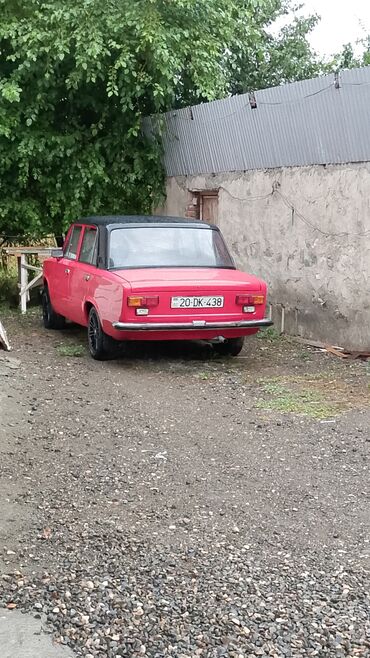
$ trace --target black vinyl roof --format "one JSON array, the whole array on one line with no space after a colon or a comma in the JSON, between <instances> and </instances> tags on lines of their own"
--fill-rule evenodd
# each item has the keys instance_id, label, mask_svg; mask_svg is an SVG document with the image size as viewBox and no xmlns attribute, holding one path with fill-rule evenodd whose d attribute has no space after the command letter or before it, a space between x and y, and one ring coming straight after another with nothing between
<instances>
[{"instance_id":1,"label":"black vinyl roof","mask_svg":"<svg viewBox=\"0 0 370 658\"><path fill-rule=\"evenodd\" d=\"M210 228L210 225L201 220L176 217L160 216L130 215L126 216L115 215L111 216L91 216L83 218L79 220L83 224L99 226L106 226L114 224L164 224L162 225L171 224L189 224L197 226L201 226L204 228Z\"/></svg>"}]
</instances>

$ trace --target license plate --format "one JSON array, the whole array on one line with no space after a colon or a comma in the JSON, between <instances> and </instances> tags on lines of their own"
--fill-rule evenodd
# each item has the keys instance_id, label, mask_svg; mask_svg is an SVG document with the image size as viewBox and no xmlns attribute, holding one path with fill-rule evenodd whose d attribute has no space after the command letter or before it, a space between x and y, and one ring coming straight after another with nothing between
<instances>
[{"instance_id":1,"label":"license plate","mask_svg":"<svg viewBox=\"0 0 370 658\"><path fill-rule=\"evenodd\" d=\"M185 297L171 297L171 308L222 308L224 305L224 296L198 296L200 297L192 296L187 296Z\"/></svg>"}]
</instances>

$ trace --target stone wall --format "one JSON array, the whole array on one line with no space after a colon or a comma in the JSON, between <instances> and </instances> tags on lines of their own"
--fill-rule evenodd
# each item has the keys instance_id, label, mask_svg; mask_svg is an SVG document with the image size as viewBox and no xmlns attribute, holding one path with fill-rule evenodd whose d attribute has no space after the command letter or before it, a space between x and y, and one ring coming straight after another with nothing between
<instances>
[{"instance_id":1,"label":"stone wall","mask_svg":"<svg viewBox=\"0 0 370 658\"><path fill-rule=\"evenodd\" d=\"M285 168L213 175L167 178L167 203L157 212L168 215L185 216L197 205L197 192L219 189L218 223L232 251L238 266L264 278L269 286L273 315L277 327L289 333L354 349L370 349L370 163L358 164Z\"/></svg>"}]
</instances>

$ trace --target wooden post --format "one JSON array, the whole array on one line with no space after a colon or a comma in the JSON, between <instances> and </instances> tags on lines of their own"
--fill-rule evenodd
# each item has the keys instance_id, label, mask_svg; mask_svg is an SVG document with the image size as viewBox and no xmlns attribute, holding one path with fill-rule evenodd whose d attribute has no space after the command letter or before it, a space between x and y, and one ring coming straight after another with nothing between
<instances>
[{"instance_id":1,"label":"wooden post","mask_svg":"<svg viewBox=\"0 0 370 658\"><path fill-rule=\"evenodd\" d=\"M21 258L20 254L16 254L17 264L17 270L18 282L19 294L20 296L21 287ZM19 298L19 305L20 303L20 297Z\"/></svg>"},{"instance_id":2,"label":"wooden post","mask_svg":"<svg viewBox=\"0 0 370 658\"><path fill-rule=\"evenodd\" d=\"M20 293L20 309L22 314L26 313L27 307L28 289L27 291L28 279L28 271L26 267L27 263L26 254L22 253L20 257L20 284L21 288Z\"/></svg>"},{"instance_id":3,"label":"wooden post","mask_svg":"<svg viewBox=\"0 0 370 658\"><path fill-rule=\"evenodd\" d=\"M37 247L21 247L5 248L5 254L17 257L18 277L18 282L20 301L19 305L22 313L26 313L27 309L27 303L30 298L30 290L35 287L42 285L43 280L42 265L40 267L28 264L28 256L33 254L37 255L40 259L50 257L54 247L46 247L41 246ZM29 281L29 271L34 274Z\"/></svg>"}]
</instances>

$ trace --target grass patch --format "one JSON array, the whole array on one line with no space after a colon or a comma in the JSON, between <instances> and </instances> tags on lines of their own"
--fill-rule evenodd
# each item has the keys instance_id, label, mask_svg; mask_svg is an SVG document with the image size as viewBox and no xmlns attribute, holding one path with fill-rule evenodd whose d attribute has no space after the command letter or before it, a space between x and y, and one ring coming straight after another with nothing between
<instances>
[{"instance_id":1,"label":"grass patch","mask_svg":"<svg viewBox=\"0 0 370 658\"><path fill-rule=\"evenodd\" d=\"M273 326L268 327L260 329L260 330L257 334L257 338L261 340L265 340L270 342L274 342L278 341L283 340L283 335L278 332Z\"/></svg>"},{"instance_id":2,"label":"grass patch","mask_svg":"<svg viewBox=\"0 0 370 658\"><path fill-rule=\"evenodd\" d=\"M332 418L350 410L360 409L368 407L370 403L370 393L366 382L359 382L357 386L351 381L346 382L343 378L339 378L333 373L318 372L302 375L290 375L256 380L262 395L256 406L260 409L270 410L285 413L292 413L319 419Z\"/></svg>"},{"instance_id":3,"label":"grass patch","mask_svg":"<svg viewBox=\"0 0 370 658\"><path fill-rule=\"evenodd\" d=\"M370 402L370 393L365 381L360 382L355 386L352 381L346 381L330 372L315 372L302 375L288 375L280 377L264 378L258 379L257 383L261 394L256 406L260 409L276 411L283 413L291 413L322 419L332 418L347 411L368 407Z\"/></svg>"},{"instance_id":4,"label":"grass patch","mask_svg":"<svg viewBox=\"0 0 370 658\"><path fill-rule=\"evenodd\" d=\"M5 317L12 317L16 316L19 312L17 308L15 307L10 306L8 302L0 301L0 318Z\"/></svg>"},{"instance_id":5,"label":"grass patch","mask_svg":"<svg viewBox=\"0 0 370 658\"><path fill-rule=\"evenodd\" d=\"M301 387L296 389L285 383L266 382L262 386L262 391L270 397L257 403L258 408L278 411L282 413L293 413L306 416L313 418L323 419L335 416L340 412L340 408L339 404L325 398L321 393L310 388Z\"/></svg>"},{"instance_id":6,"label":"grass patch","mask_svg":"<svg viewBox=\"0 0 370 658\"><path fill-rule=\"evenodd\" d=\"M0 318L5 324L9 321L10 322L16 322L17 326L24 327L34 326L35 320L39 326L41 320L41 314L39 306L27 306L27 310L26 314L22 314L18 306L12 306L5 302L0 302Z\"/></svg>"},{"instance_id":7,"label":"grass patch","mask_svg":"<svg viewBox=\"0 0 370 658\"><path fill-rule=\"evenodd\" d=\"M64 344L57 346L56 349L59 355L65 357L81 357L85 356L86 352L85 348L83 346L79 345L67 345Z\"/></svg>"}]
</instances>

